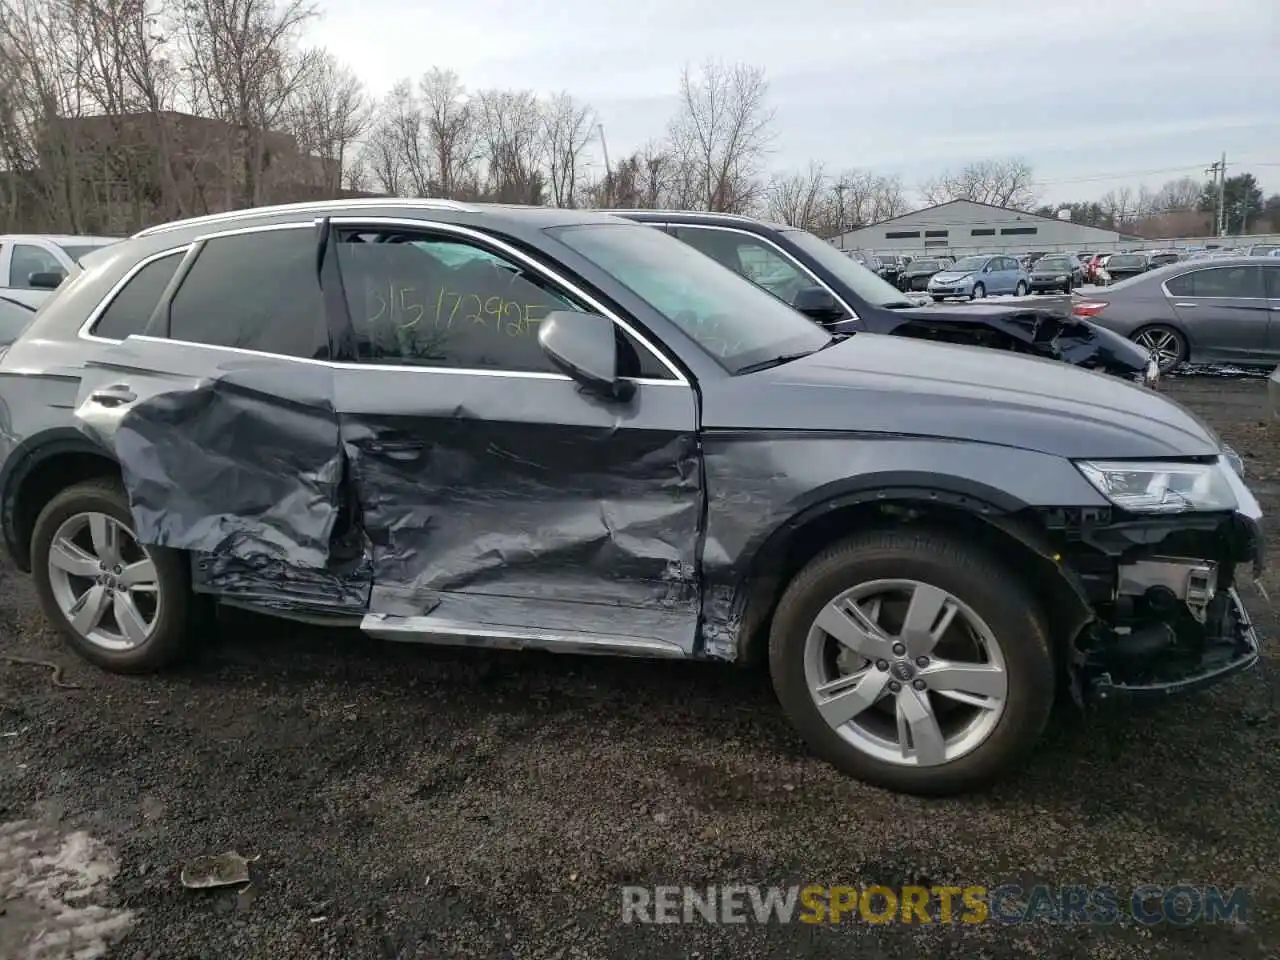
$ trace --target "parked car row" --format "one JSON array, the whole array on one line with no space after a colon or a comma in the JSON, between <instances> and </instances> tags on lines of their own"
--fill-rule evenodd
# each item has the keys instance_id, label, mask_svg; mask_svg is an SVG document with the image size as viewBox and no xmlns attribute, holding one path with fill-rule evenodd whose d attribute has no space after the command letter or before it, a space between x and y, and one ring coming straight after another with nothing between
<instances>
[{"instance_id":1,"label":"parked car row","mask_svg":"<svg viewBox=\"0 0 1280 960\"><path fill-rule=\"evenodd\" d=\"M1085 318L1057 317L1025 305L915 306L876 275L807 232L715 214L588 211L377 198L259 208L165 224L85 256L0 361L0 535L15 565L32 576L45 614L77 654L109 671L158 671L196 648L214 602L404 641L766 663L782 709L813 751L850 775L896 790L938 795L983 787L1006 773L1039 742L1059 690L1079 700L1155 697L1206 687L1258 661L1258 639L1236 592L1262 565L1261 513L1231 453L1199 419L1147 387L1085 368L1140 349ZM992 256L953 264L975 283L1004 287L1018 268ZM1001 350L926 341L985 330ZM914 332L888 337L867 331L900 316Z\"/></svg>"}]
</instances>

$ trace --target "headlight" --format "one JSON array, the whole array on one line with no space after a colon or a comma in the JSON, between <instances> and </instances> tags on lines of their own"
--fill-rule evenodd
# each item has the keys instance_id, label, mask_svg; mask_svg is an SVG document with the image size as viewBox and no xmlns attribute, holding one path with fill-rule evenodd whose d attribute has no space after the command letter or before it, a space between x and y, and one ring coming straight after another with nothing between
<instances>
[{"instance_id":1,"label":"headlight","mask_svg":"<svg viewBox=\"0 0 1280 960\"><path fill-rule=\"evenodd\" d=\"M1230 483L1220 463L1194 463L1147 461L1077 461L1076 466L1093 486L1117 507L1137 513L1175 513L1201 511L1235 510L1237 502Z\"/></svg>"},{"instance_id":2,"label":"headlight","mask_svg":"<svg viewBox=\"0 0 1280 960\"><path fill-rule=\"evenodd\" d=\"M1055 282L1064 282L1067 278L1064 274L1059 276L1055 277Z\"/></svg>"}]
</instances>

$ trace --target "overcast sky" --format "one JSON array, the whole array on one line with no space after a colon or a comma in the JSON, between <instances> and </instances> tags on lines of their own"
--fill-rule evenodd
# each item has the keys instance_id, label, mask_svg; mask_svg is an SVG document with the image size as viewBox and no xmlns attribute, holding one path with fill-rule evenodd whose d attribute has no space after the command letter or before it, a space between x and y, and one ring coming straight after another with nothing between
<instances>
[{"instance_id":1,"label":"overcast sky","mask_svg":"<svg viewBox=\"0 0 1280 960\"><path fill-rule=\"evenodd\" d=\"M1089 199L1116 187L1197 175L1225 149L1231 174L1252 170L1268 192L1280 191L1280 0L1112 0L1108 3L1032 0L472 0L322 0L324 17L309 33L353 67L375 93L433 66L455 69L470 89L496 87L569 92L597 108L611 156L617 157L662 134L675 108L680 69L710 57L765 67L776 117L771 169L800 168L815 158L833 170L853 166L901 176L909 189L925 176L977 159L1022 156L1033 165L1043 200Z\"/></svg>"}]
</instances>

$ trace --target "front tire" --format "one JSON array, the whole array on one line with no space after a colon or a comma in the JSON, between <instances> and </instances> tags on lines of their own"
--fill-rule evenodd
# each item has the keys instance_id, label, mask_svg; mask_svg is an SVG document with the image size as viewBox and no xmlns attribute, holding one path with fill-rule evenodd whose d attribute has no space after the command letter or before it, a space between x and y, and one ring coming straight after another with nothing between
<instances>
[{"instance_id":1,"label":"front tire","mask_svg":"<svg viewBox=\"0 0 1280 960\"><path fill-rule=\"evenodd\" d=\"M139 544L132 531L133 521L125 492L117 481L97 478L71 486L56 494L41 512L34 526L31 544L33 579L45 615L80 657L108 671L128 674L153 672L173 664L188 652L194 636L192 614L197 608L190 591L189 571L181 552Z\"/></svg>"},{"instance_id":2,"label":"front tire","mask_svg":"<svg viewBox=\"0 0 1280 960\"><path fill-rule=\"evenodd\" d=\"M945 795L980 789L1005 775L1036 744L1048 721L1055 690L1055 670L1043 613L1031 593L1003 563L950 535L924 529L862 533L828 549L811 561L789 584L773 618L769 648L772 683L785 712L813 751L847 774L874 785L918 795Z\"/></svg>"},{"instance_id":3,"label":"front tire","mask_svg":"<svg viewBox=\"0 0 1280 960\"><path fill-rule=\"evenodd\" d=\"M1018 281L1015 287L1014 295L1018 297L1026 296L1027 292L1027 286L1023 281Z\"/></svg>"},{"instance_id":4,"label":"front tire","mask_svg":"<svg viewBox=\"0 0 1280 960\"><path fill-rule=\"evenodd\" d=\"M985 285L981 283L974 284L970 299L971 300L983 299L986 295Z\"/></svg>"}]
</instances>

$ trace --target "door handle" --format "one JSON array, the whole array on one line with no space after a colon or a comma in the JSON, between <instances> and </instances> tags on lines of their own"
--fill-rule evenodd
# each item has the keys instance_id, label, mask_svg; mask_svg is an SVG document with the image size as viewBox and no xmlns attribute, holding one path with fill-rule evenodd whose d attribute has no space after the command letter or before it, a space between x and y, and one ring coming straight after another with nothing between
<instances>
[{"instance_id":1,"label":"door handle","mask_svg":"<svg viewBox=\"0 0 1280 960\"><path fill-rule=\"evenodd\" d=\"M90 400L103 406L112 407L132 403L138 399L137 395L126 385L118 385L91 392Z\"/></svg>"},{"instance_id":2,"label":"door handle","mask_svg":"<svg viewBox=\"0 0 1280 960\"><path fill-rule=\"evenodd\" d=\"M1195 303L1175 302L1174 306L1178 308L1193 308L1199 305Z\"/></svg>"}]
</instances>

